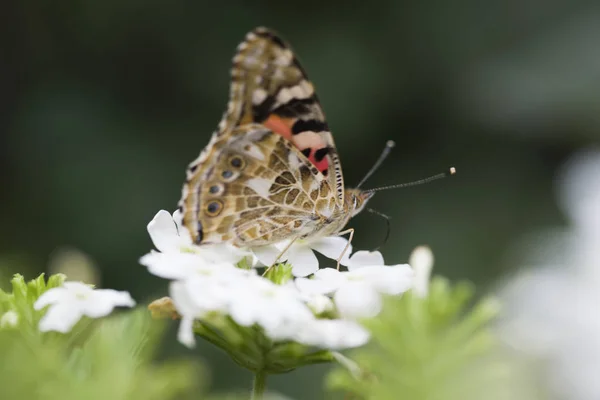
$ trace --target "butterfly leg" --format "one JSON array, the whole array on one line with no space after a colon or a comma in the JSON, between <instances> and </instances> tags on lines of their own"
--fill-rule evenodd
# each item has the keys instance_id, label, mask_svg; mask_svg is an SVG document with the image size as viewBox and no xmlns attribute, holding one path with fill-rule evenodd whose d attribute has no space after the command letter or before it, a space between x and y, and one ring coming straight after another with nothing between
<instances>
[{"instance_id":1,"label":"butterfly leg","mask_svg":"<svg viewBox=\"0 0 600 400\"><path fill-rule=\"evenodd\" d=\"M298 238L295 238L291 240L289 244L287 244L285 248L279 254L273 262L271 266L269 266L262 276L266 276L266 275L278 262L282 256L283 256L296 240Z\"/></svg>"},{"instance_id":2,"label":"butterfly leg","mask_svg":"<svg viewBox=\"0 0 600 400\"><path fill-rule=\"evenodd\" d=\"M349 237L348 242L337 260L337 269L339 272L340 266L340 262L343 257L349 248L353 239L354 231L353 227L344 231L338 233L339 236L349 233Z\"/></svg>"}]
</instances>

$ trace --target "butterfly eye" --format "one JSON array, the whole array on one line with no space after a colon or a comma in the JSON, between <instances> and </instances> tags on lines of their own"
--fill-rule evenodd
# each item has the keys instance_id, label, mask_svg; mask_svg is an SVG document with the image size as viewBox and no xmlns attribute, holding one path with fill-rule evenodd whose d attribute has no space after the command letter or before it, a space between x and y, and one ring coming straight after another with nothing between
<instances>
[{"instance_id":1,"label":"butterfly eye","mask_svg":"<svg viewBox=\"0 0 600 400\"><path fill-rule=\"evenodd\" d=\"M231 166L237 169L241 169L245 167L245 163L243 159L241 157L237 156L233 156L229 161Z\"/></svg>"},{"instance_id":2,"label":"butterfly eye","mask_svg":"<svg viewBox=\"0 0 600 400\"><path fill-rule=\"evenodd\" d=\"M223 203L219 201L212 201L207 205L206 209L206 213L210 216L213 217L218 215L221 211L223 207Z\"/></svg>"}]
</instances>

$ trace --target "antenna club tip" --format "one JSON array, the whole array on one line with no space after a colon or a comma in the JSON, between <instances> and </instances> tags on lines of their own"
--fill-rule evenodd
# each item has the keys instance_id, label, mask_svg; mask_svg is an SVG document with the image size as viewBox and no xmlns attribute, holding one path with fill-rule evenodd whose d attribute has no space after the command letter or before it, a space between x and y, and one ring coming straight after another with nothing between
<instances>
[{"instance_id":1,"label":"antenna club tip","mask_svg":"<svg viewBox=\"0 0 600 400\"><path fill-rule=\"evenodd\" d=\"M393 140L388 140L386 143L386 147L391 148L395 147L396 144L395 143Z\"/></svg>"},{"instance_id":2,"label":"antenna club tip","mask_svg":"<svg viewBox=\"0 0 600 400\"><path fill-rule=\"evenodd\" d=\"M454 175L456 172L456 168L454 167L450 167L449 172L450 175Z\"/></svg>"}]
</instances>

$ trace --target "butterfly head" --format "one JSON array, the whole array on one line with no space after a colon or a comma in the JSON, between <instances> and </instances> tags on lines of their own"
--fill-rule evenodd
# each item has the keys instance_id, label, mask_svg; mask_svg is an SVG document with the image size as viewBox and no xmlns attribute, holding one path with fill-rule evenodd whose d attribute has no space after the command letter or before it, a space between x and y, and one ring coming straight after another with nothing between
<instances>
[{"instance_id":1,"label":"butterfly head","mask_svg":"<svg viewBox=\"0 0 600 400\"><path fill-rule=\"evenodd\" d=\"M366 204L369 199L373 196L375 192L360 190L362 189L347 189L345 192L345 205L351 217L355 216L362 211Z\"/></svg>"}]
</instances>

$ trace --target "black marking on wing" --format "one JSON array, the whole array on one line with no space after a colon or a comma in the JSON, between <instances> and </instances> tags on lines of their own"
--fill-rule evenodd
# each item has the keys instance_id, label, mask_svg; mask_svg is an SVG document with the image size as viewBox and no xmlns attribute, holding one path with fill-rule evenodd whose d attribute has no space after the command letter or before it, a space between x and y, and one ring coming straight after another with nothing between
<instances>
[{"instance_id":1,"label":"black marking on wing","mask_svg":"<svg viewBox=\"0 0 600 400\"><path fill-rule=\"evenodd\" d=\"M313 119L306 120L298 119L293 125L291 130L293 134L298 134L307 131L317 132L328 131L328 125L326 122Z\"/></svg>"}]
</instances>

